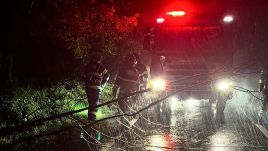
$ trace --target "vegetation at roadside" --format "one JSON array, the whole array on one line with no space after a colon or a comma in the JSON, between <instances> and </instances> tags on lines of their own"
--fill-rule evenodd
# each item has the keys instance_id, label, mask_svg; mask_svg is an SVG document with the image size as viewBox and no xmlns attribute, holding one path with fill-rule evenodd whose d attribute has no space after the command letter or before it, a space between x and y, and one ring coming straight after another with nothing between
<instances>
[{"instance_id":1,"label":"vegetation at roadside","mask_svg":"<svg viewBox=\"0 0 268 151\"><path fill-rule=\"evenodd\" d=\"M5 99L4 104L0 107L1 117L1 122L0 129L14 126L23 124L32 121L46 117L63 113L68 111L77 110L88 106L85 92L84 87L82 82L72 81L67 81L69 82L60 83L50 88L46 88L37 90L30 86L18 88L12 91L12 97L6 98L2 97L1 99ZM3 145L11 144L18 141L22 140L25 138L38 135L63 128L69 126L78 125L68 117L63 118L54 120L46 122L39 126L33 127L25 130L21 132L13 132L6 136L0 137L0 144ZM108 83L103 89L101 97L101 104L111 99L111 95L112 85ZM97 113L97 118L102 118L113 115L117 112L105 106L100 108ZM83 111L74 115L82 120L86 121L87 115L87 111ZM53 141L54 137L45 137L42 139L48 143Z\"/></svg>"},{"instance_id":2,"label":"vegetation at roadside","mask_svg":"<svg viewBox=\"0 0 268 151\"><path fill-rule=\"evenodd\" d=\"M126 1L116 0L117 1L75 0L15 1L10 0L5 6L10 10L5 17L9 21L3 22L6 30L3 34L5 44L0 52L0 115L0 129L16 126L42 118L61 113L86 107L87 103L83 82L83 71L92 54L99 53L104 56L104 63L112 75L112 81L123 55L130 52L141 50L142 34L139 33L138 25L139 13L127 9L135 0ZM60 129L74 124L72 120L67 117L43 123L39 126L33 127L21 132L15 132L10 135L0 137L0 145L11 144L29 137ZM31 144L34 151L41 146L53 146L57 143L52 141L56 136L44 137L44 141L37 141L35 145ZM112 84L107 84L102 92L101 101L111 100ZM115 110L105 107L101 107L97 114L97 118L102 118L106 116L114 114ZM87 115L86 111L74 115L80 118L85 119Z\"/></svg>"}]
</instances>

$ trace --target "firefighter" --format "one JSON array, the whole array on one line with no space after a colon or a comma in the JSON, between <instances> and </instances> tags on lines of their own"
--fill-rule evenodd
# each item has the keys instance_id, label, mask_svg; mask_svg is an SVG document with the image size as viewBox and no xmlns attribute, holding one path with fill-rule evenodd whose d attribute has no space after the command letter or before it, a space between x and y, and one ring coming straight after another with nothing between
<instances>
[{"instance_id":1,"label":"firefighter","mask_svg":"<svg viewBox=\"0 0 268 151\"><path fill-rule=\"evenodd\" d=\"M227 91L221 91L217 93L216 111L216 120L220 123L224 123L225 121L225 117L224 112L226 105L227 101L233 98L233 92L231 91L234 91L230 88L230 89L225 90Z\"/></svg>"},{"instance_id":2,"label":"firefighter","mask_svg":"<svg viewBox=\"0 0 268 151\"><path fill-rule=\"evenodd\" d=\"M146 67L141 61L140 57L137 53L133 53L133 54L135 57L137 61L137 65L134 67L138 70L139 74L139 81L140 83L139 90L143 90L146 89L148 78L148 72Z\"/></svg>"},{"instance_id":3,"label":"firefighter","mask_svg":"<svg viewBox=\"0 0 268 151\"><path fill-rule=\"evenodd\" d=\"M150 67L150 74L152 78L157 78L155 77L160 78L158 77L164 78L164 73L165 59L166 61L165 56L160 56L156 54L153 54L152 57L152 61Z\"/></svg>"},{"instance_id":4,"label":"firefighter","mask_svg":"<svg viewBox=\"0 0 268 151\"><path fill-rule=\"evenodd\" d=\"M95 107L98 103L102 86L107 82L109 78L109 74L107 69L103 66L102 62L103 58L101 55L94 55L91 59L89 63L90 64L87 64L85 71L85 84L86 92L88 100L89 107L88 112L88 119L89 121L93 121L96 120L96 116L95 113L97 110L97 108Z\"/></svg>"},{"instance_id":5,"label":"firefighter","mask_svg":"<svg viewBox=\"0 0 268 151\"><path fill-rule=\"evenodd\" d=\"M265 111L267 110L268 106L268 75L267 71L263 70L261 72L261 76L259 82L260 88L260 92L263 94L264 98L263 96L262 106L262 110Z\"/></svg>"},{"instance_id":6,"label":"firefighter","mask_svg":"<svg viewBox=\"0 0 268 151\"><path fill-rule=\"evenodd\" d=\"M119 97L124 96L139 90L139 73L137 69L135 67L137 63L137 61L133 54L128 54L130 55L126 55L124 59L123 65L119 70L115 83L116 86L119 87ZM120 108L124 113L127 109L127 107L126 100L119 100L118 103Z\"/></svg>"}]
</instances>

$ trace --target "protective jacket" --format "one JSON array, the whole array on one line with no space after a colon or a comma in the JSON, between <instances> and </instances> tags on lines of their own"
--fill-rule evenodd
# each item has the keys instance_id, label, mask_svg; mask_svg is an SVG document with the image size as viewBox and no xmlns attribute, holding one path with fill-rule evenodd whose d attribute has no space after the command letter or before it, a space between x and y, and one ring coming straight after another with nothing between
<instances>
[{"instance_id":1,"label":"protective jacket","mask_svg":"<svg viewBox=\"0 0 268 151\"><path fill-rule=\"evenodd\" d=\"M139 61L135 67L138 71L139 73L139 80L140 84L146 87L147 80L148 78L148 72L146 66L140 62Z\"/></svg>"},{"instance_id":2,"label":"protective jacket","mask_svg":"<svg viewBox=\"0 0 268 151\"><path fill-rule=\"evenodd\" d=\"M86 66L85 75L86 76L85 83L87 87L95 89L100 89L102 85L106 83L109 77L109 74L107 70L101 63L93 62L91 62Z\"/></svg>"},{"instance_id":3,"label":"protective jacket","mask_svg":"<svg viewBox=\"0 0 268 151\"><path fill-rule=\"evenodd\" d=\"M137 91L139 88L139 74L138 70L135 67L129 66L125 67L123 67L120 69L119 70L117 78L115 84L119 86L120 88L120 93L123 92L129 93L132 92Z\"/></svg>"}]
</instances>

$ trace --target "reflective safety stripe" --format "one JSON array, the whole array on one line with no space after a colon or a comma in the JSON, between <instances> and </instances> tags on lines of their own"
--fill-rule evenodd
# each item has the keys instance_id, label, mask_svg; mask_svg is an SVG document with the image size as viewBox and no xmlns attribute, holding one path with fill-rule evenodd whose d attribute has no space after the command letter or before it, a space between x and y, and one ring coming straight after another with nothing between
<instances>
[{"instance_id":1,"label":"reflective safety stripe","mask_svg":"<svg viewBox=\"0 0 268 151\"><path fill-rule=\"evenodd\" d=\"M101 86L95 85L91 85L87 86L87 87L95 89L101 89Z\"/></svg>"},{"instance_id":2,"label":"reflective safety stripe","mask_svg":"<svg viewBox=\"0 0 268 151\"><path fill-rule=\"evenodd\" d=\"M145 70L144 72L139 75L142 76L143 76L148 74L147 70L146 72Z\"/></svg>"},{"instance_id":3,"label":"reflective safety stripe","mask_svg":"<svg viewBox=\"0 0 268 151\"><path fill-rule=\"evenodd\" d=\"M104 69L103 74L105 74L109 71L107 69Z\"/></svg>"}]
</instances>

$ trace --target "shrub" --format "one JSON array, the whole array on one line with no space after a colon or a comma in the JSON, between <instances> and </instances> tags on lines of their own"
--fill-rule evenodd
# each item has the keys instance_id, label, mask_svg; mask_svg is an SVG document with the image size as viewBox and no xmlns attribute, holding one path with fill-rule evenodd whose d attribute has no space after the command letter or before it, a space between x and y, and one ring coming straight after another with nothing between
<instances>
[{"instance_id":1,"label":"shrub","mask_svg":"<svg viewBox=\"0 0 268 151\"><path fill-rule=\"evenodd\" d=\"M12 92L12 96L8 99L3 97L3 105L1 109L1 113L8 113L3 115L2 114L0 128L2 128L14 126L46 117L73 110L76 110L87 107L87 100L86 95L83 84L81 82L73 81L68 82L60 83L50 88L46 88L39 90L35 89L30 86L17 88ZM22 132L14 133L9 136L0 138L0 144L8 144L26 137L30 136L35 135L56 129L60 129L61 127L74 124L69 118L62 118L46 122L40 126L35 127L26 130ZM101 99L101 104L111 99L112 84L107 84L104 88L102 92ZM109 116L110 114L114 114L114 111L112 111L107 107L101 107L97 113L97 117L101 118ZM87 116L87 111L86 111L75 114L84 120Z\"/></svg>"}]
</instances>

